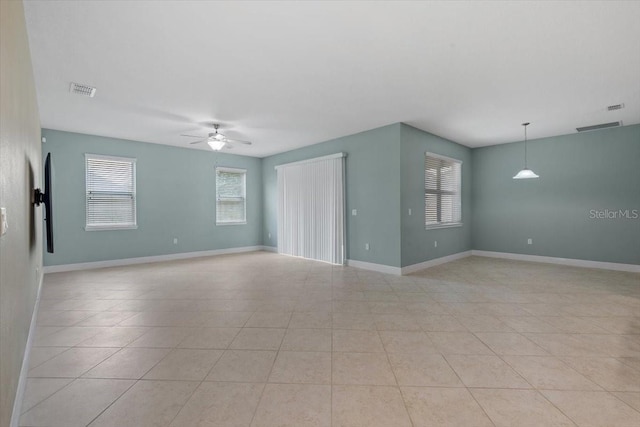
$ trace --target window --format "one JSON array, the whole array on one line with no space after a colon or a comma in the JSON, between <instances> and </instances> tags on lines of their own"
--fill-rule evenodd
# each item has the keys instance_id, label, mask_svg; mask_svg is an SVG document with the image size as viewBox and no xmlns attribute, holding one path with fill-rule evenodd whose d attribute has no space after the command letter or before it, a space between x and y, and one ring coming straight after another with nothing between
<instances>
[{"instance_id":1,"label":"window","mask_svg":"<svg viewBox=\"0 0 640 427\"><path fill-rule=\"evenodd\" d=\"M85 154L86 170L86 230L132 229L137 228L136 217L136 186L135 182L136 174L136 159L89 154Z\"/></svg>"},{"instance_id":2,"label":"window","mask_svg":"<svg viewBox=\"0 0 640 427\"><path fill-rule=\"evenodd\" d=\"M216 171L216 225L239 224L246 224L246 170L217 167Z\"/></svg>"},{"instance_id":3,"label":"window","mask_svg":"<svg viewBox=\"0 0 640 427\"><path fill-rule=\"evenodd\" d=\"M426 228L432 228L461 225L461 168L462 162L454 159L427 152L425 159L425 222Z\"/></svg>"}]
</instances>

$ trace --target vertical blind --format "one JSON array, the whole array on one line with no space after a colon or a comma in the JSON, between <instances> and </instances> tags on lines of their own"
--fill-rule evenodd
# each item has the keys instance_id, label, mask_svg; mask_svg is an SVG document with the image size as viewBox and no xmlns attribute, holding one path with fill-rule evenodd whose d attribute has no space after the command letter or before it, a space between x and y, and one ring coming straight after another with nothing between
<instances>
[{"instance_id":1,"label":"vertical blind","mask_svg":"<svg viewBox=\"0 0 640 427\"><path fill-rule=\"evenodd\" d=\"M461 223L461 166L462 162L442 156L431 153L426 153L425 162L425 225L428 227L443 225Z\"/></svg>"},{"instance_id":2,"label":"vertical blind","mask_svg":"<svg viewBox=\"0 0 640 427\"><path fill-rule=\"evenodd\" d=\"M298 164L277 166L278 198L278 253L323 261L335 264L343 264L345 260L344 241L344 158L341 154L315 159Z\"/></svg>"},{"instance_id":3,"label":"vertical blind","mask_svg":"<svg viewBox=\"0 0 640 427\"><path fill-rule=\"evenodd\" d=\"M136 228L136 202L135 169L136 159L85 154L86 168L86 229L103 229Z\"/></svg>"},{"instance_id":4,"label":"vertical blind","mask_svg":"<svg viewBox=\"0 0 640 427\"><path fill-rule=\"evenodd\" d=\"M216 168L216 224L242 224L246 223L246 170L241 169L223 168Z\"/></svg>"}]
</instances>

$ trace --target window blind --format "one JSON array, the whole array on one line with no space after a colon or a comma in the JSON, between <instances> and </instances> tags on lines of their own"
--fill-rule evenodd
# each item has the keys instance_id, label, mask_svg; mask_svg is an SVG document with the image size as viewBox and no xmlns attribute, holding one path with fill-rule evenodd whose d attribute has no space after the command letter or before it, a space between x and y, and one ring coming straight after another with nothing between
<instances>
[{"instance_id":1,"label":"window blind","mask_svg":"<svg viewBox=\"0 0 640 427\"><path fill-rule=\"evenodd\" d=\"M216 224L242 224L246 223L246 170L241 169L221 168L216 168Z\"/></svg>"},{"instance_id":2,"label":"window blind","mask_svg":"<svg viewBox=\"0 0 640 427\"><path fill-rule=\"evenodd\" d=\"M86 154L85 158L86 164L86 229L109 229L136 228L136 212L135 159Z\"/></svg>"},{"instance_id":3,"label":"window blind","mask_svg":"<svg viewBox=\"0 0 640 427\"><path fill-rule=\"evenodd\" d=\"M277 166L278 203L277 222L277 244L279 253L323 261L335 264L343 264L345 260L344 244L345 240L345 207L344 190L345 160L343 152L336 154L294 163Z\"/></svg>"},{"instance_id":4,"label":"window blind","mask_svg":"<svg viewBox=\"0 0 640 427\"><path fill-rule=\"evenodd\" d=\"M425 223L426 227L433 227L456 224L461 222L461 166L462 162L432 153L426 153L425 160Z\"/></svg>"}]
</instances>

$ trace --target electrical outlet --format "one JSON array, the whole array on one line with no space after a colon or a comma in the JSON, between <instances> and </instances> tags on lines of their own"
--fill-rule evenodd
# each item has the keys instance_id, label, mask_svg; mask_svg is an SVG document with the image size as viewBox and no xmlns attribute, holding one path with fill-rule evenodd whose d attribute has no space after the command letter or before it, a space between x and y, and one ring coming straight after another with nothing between
<instances>
[{"instance_id":1,"label":"electrical outlet","mask_svg":"<svg viewBox=\"0 0 640 427\"><path fill-rule=\"evenodd\" d=\"M176 244L178 244L178 238L174 238L173 241L174 246Z\"/></svg>"},{"instance_id":2,"label":"electrical outlet","mask_svg":"<svg viewBox=\"0 0 640 427\"><path fill-rule=\"evenodd\" d=\"M352 216L357 216L357 209L352 209Z\"/></svg>"},{"instance_id":3,"label":"electrical outlet","mask_svg":"<svg viewBox=\"0 0 640 427\"><path fill-rule=\"evenodd\" d=\"M436 241L434 241L434 247L437 247L438 246L438 242Z\"/></svg>"},{"instance_id":4,"label":"electrical outlet","mask_svg":"<svg viewBox=\"0 0 640 427\"><path fill-rule=\"evenodd\" d=\"M271 239L271 233L268 233L268 239Z\"/></svg>"},{"instance_id":5,"label":"electrical outlet","mask_svg":"<svg viewBox=\"0 0 640 427\"><path fill-rule=\"evenodd\" d=\"M410 207L408 210L408 215L411 216L412 214L412 210Z\"/></svg>"},{"instance_id":6,"label":"electrical outlet","mask_svg":"<svg viewBox=\"0 0 640 427\"><path fill-rule=\"evenodd\" d=\"M370 248L369 243L366 243L365 246L365 250L369 251Z\"/></svg>"},{"instance_id":7,"label":"electrical outlet","mask_svg":"<svg viewBox=\"0 0 640 427\"><path fill-rule=\"evenodd\" d=\"M528 245L532 245L532 238L528 238L527 243Z\"/></svg>"}]
</instances>

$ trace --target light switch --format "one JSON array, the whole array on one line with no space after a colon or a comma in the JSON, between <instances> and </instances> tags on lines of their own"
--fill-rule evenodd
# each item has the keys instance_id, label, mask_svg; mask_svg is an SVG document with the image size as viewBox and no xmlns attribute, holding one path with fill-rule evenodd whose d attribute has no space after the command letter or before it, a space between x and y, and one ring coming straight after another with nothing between
<instances>
[{"instance_id":1,"label":"light switch","mask_svg":"<svg viewBox=\"0 0 640 427\"><path fill-rule=\"evenodd\" d=\"M7 219L6 208L2 207L1 209L0 207L0 235L2 235L6 234L8 227Z\"/></svg>"},{"instance_id":2,"label":"light switch","mask_svg":"<svg viewBox=\"0 0 640 427\"><path fill-rule=\"evenodd\" d=\"M356 216L357 214L357 209L352 209L352 216Z\"/></svg>"}]
</instances>

